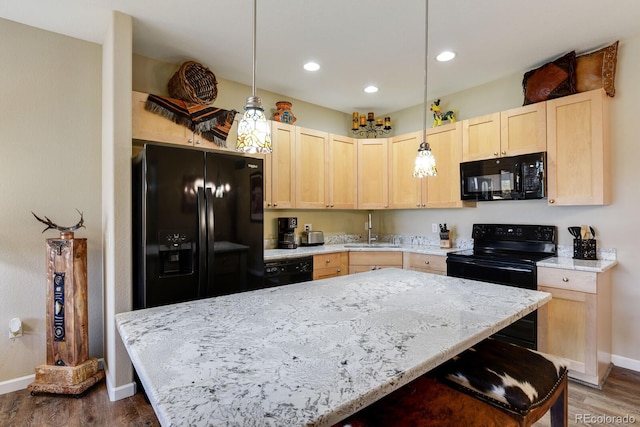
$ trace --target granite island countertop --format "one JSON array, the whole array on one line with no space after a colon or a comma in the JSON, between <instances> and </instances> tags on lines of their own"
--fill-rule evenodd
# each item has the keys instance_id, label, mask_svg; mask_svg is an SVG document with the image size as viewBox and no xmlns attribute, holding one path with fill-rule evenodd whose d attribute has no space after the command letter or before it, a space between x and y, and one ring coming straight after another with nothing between
<instances>
[{"instance_id":1,"label":"granite island countertop","mask_svg":"<svg viewBox=\"0 0 640 427\"><path fill-rule=\"evenodd\" d=\"M395 390L549 301L552 297L548 293L392 268L363 273L117 314L117 328L159 420L163 426L330 426Z\"/></svg>"}]
</instances>

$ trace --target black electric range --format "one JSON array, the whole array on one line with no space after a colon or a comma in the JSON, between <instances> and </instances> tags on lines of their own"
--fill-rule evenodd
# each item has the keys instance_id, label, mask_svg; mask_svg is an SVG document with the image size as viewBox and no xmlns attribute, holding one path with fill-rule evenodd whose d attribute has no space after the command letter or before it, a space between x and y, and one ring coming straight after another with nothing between
<instances>
[{"instance_id":1,"label":"black electric range","mask_svg":"<svg viewBox=\"0 0 640 427\"><path fill-rule=\"evenodd\" d=\"M545 258L556 256L557 250L557 226L541 225L479 224L474 224L472 229L473 249L449 253L447 257L447 275L457 277L529 289L537 289L537 272L536 263ZM535 349L537 345L537 313L534 312L512 324L494 336L499 339Z\"/></svg>"}]
</instances>

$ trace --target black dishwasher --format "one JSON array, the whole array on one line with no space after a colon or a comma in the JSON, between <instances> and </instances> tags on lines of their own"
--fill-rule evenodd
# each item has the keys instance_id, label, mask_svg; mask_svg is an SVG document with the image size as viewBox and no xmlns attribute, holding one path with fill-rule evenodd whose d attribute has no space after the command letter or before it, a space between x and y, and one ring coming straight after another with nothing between
<instances>
[{"instance_id":1,"label":"black dishwasher","mask_svg":"<svg viewBox=\"0 0 640 427\"><path fill-rule=\"evenodd\" d=\"M308 281L311 281L313 277L313 256L284 259L265 262L264 269L264 287L272 287Z\"/></svg>"}]
</instances>

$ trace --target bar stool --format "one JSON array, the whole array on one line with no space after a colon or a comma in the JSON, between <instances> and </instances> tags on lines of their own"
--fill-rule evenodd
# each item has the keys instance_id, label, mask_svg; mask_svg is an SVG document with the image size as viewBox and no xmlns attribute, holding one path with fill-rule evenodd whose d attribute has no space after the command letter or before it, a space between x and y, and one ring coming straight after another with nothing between
<instances>
[{"instance_id":1,"label":"bar stool","mask_svg":"<svg viewBox=\"0 0 640 427\"><path fill-rule=\"evenodd\" d=\"M433 371L419 378L334 426L339 427L371 427L375 426L396 427L407 426L418 427L477 426L490 427L531 426L550 410L551 426L556 427L567 426L567 363L562 359L493 339L487 339L460 354Z\"/></svg>"}]
</instances>

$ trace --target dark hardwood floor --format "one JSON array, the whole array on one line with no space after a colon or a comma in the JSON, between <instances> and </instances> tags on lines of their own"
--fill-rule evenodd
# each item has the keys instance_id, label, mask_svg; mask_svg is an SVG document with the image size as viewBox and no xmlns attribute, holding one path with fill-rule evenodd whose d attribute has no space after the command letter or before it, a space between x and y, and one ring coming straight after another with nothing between
<instances>
[{"instance_id":1,"label":"dark hardwood floor","mask_svg":"<svg viewBox=\"0 0 640 427\"><path fill-rule=\"evenodd\" d=\"M33 396L26 390L0 395L0 427L46 426L83 427L88 426L129 427L160 426L152 409L140 392L132 397L114 402L109 401L104 381L87 391L81 398L42 394ZM640 426L640 372L614 367L603 389L599 390L571 381L569 383L569 427L588 426L609 426L613 427L628 426ZM550 422L546 414L534 427L548 427Z\"/></svg>"}]
</instances>

